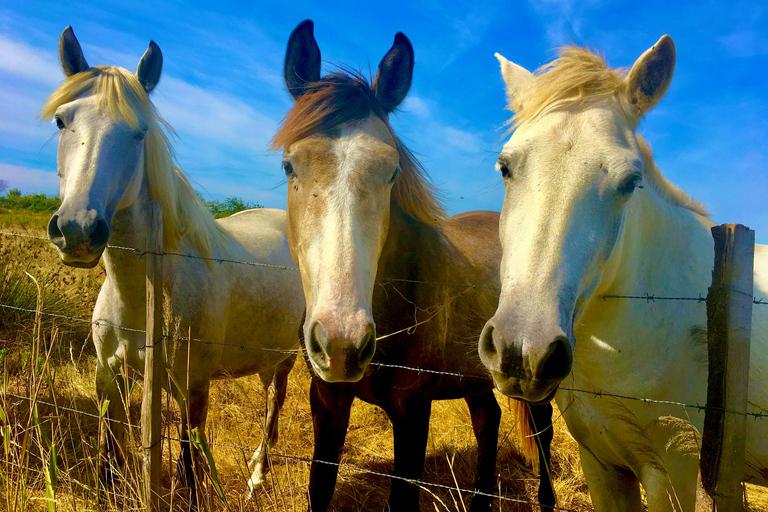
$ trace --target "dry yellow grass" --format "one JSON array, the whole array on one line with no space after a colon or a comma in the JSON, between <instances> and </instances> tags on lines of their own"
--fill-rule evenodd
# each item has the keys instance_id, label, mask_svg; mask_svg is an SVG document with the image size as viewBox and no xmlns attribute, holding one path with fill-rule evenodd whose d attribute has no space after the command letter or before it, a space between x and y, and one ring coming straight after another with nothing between
<instances>
[{"instance_id":1,"label":"dry yellow grass","mask_svg":"<svg viewBox=\"0 0 768 512\"><path fill-rule=\"evenodd\" d=\"M9 450L0 459L0 511L48 511L45 489L45 462L50 454L48 438L57 446L58 479L55 500L57 510L95 512L141 510L138 432L134 431L127 478L99 501L96 489L97 440L100 426L94 383L95 358L89 342L81 354L82 334L50 322L36 332L33 320L10 316L0 310L2 348L10 350L0 366L8 374L5 391L0 394L0 426ZM261 439L265 398L258 377L216 381L211 390L207 434L227 504L222 503L207 480L202 490L202 510L265 511L302 511L307 509L306 494L313 440L308 394L310 377L304 361L299 360L289 379L288 394L280 421L280 438L274 450L268 485L247 500L248 460ZM331 509L337 511L383 510L391 479L374 473L391 474L393 467L392 428L385 414L374 406L355 401L342 462L350 467L341 468ZM465 402L459 401L434 402L423 481L452 488L422 487L422 511L467 511L470 496L456 489L473 489L475 442ZM75 307L74 315L88 319L100 280L100 270L85 271L61 267L53 250L42 241L0 238L0 264L7 284L11 272L25 270L65 299L61 305ZM507 499L496 500L495 509L506 512L539 510L534 505L538 479L520 457L518 434L512 430L508 399L498 396L503 412L498 455L498 494ZM560 507L577 512L592 510L575 443L561 419L556 420L552 467ZM186 496L174 477L179 442L164 441L163 487L175 510L185 510ZM176 405L166 397L163 425L165 437L178 438L179 417ZM751 510L768 510L768 493L749 486ZM131 391L131 422L138 425L141 385ZM14 397L37 395L40 427L35 429L28 400ZM43 234L39 224L26 227L29 233ZM32 353L37 345L43 363L36 364Z\"/></svg>"}]
</instances>

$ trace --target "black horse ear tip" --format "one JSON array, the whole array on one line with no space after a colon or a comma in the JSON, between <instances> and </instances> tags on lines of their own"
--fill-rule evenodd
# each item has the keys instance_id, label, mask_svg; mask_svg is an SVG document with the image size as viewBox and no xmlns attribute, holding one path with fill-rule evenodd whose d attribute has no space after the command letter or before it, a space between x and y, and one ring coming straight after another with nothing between
<instances>
[{"instance_id":1,"label":"black horse ear tip","mask_svg":"<svg viewBox=\"0 0 768 512\"><path fill-rule=\"evenodd\" d=\"M401 32L397 32L394 38L394 44L408 44L410 47L410 42L408 38L405 34Z\"/></svg>"},{"instance_id":2,"label":"black horse ear tip","mask_svg":"<svg viewBox=\"0 0 768 512\"><path fill-rule=\"evenodd\" d=\"M162 53L159 46L154 40L150 40L149 45L148 43L148 48L158 52Z\"/></svg>"},{"instance_id":3,"label":"black horse ear tip","mask_svg":"<svg viewBox=\"0 0 768 512\"><path fill-rule=\"evenodd\" d=\"M309 19L307 19L301 22L300 22L296 28L296 30L308 30L312 32L314 28L314 24L313 20Z\"/></svg>"}]
</instances>

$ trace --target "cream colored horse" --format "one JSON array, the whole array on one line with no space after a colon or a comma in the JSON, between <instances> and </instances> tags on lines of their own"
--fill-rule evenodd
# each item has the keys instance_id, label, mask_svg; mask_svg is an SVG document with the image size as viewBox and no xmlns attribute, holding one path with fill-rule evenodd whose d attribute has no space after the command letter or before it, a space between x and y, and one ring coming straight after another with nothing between
<instances>
[{"instance_id":1,"label":"cream colored horse","mask_svg":"<svg viewBox=\"0 0 768 512\"><path fill-rule=\"evenodd\" d=\"M610 69L600 56L574 46L561 49L559 58L534 74L498 55L513 117L514 132L497 160L506 189L500 232L504 252L501 269L502 289L498 311L487 324L479 342L481 356L503 394L536 402L555 396L570 431L579 444L582 465L596 511L642 511L640 485L647 491L648 511L694 510L698 457L698 434L703 424L703 412L690 408L589 395L581 390L704 405L707 385L706 310L702 302L604 300L605 295L644 295L697 297L709 288L714 255L709 220L702 206L666 180L654 163L650 149L636 131L641 118L664 96L672 77L676 53L671 37L664 36L637 60L628 73ZM768 307L754 306L749 411L768 411ZM768 485L768 420L748 420L745 480ZM755 296L768 295L768 247L759 245L755 249Z\"/></svg>"},{"instance_id":2,"label":"cream colored horse","mask_svg":"<svg viewBox=\"0 0 768 512\"><path fill-rule=\"evenodd\" d=\"M81 267L96 266L103 252L106 277L93 314L93 336L97 351L96 388L100 400L109 400L110 434L102 442L107 455L122 463L124 426L127 417L123 397L126 386L120 373L125 366L141 375L144 367L144 333L117 329L112 324L140 331L145 329L145 260L132 252L113 248L106 245L145 249L148 226L145 211L149 200L162 204L165 250L192 255L293 267L286 239L285 211L266 209L249 210L215 222L180 170L174 166L171 148L162 130L166 123L157 115L148 95L159 81L162 65L161 51L152 41L135 74L122 68L105 66L89 67L70 26L60 38L60 58L67 80L56 90L42 110L42 118L53 118L60 129L58 160L62 204L49 223L48 232L65 264ZM175 352L166 353L177 382L186 389L171 388L182 412L182 439L187 440L187 428L197 428L204 435L210 379L259 373L268 395L267 419L262 443L252 460L256 465L249 487L264 483L268 448L277 438L277 417L285 396L287 375L294 363L304 300L298 271L229 263L215 264L199 259L164 256L164 293L170 301L171 315L181 335L211 343L181 343ZM183 441L180 462L189 484L194 484L189 443ZM114 464L103 462L101 479L111 481Z\"/></svg>"}]
</instances>

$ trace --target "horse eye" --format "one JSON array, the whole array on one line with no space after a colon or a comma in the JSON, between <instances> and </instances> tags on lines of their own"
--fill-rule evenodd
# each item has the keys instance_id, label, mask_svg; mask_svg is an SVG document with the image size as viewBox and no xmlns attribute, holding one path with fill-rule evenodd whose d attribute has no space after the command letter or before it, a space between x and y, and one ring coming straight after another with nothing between
<instances>
[{"instance_id":1,"label":"horse eye","mask_svg":"<svg viewBox=\"0 0 768 512\"><path fill-rule=\"evenodd\" d=\"M290 162L285 161L282 163L282 167L287 177L291 177L295 176L293 168Z\"/></svg>"},{"instance_id":2,"label":"horse eye","mask_svg":"<svg viewBox=\"0 0 768 512\"><path fill-rule=\"evenodd\" d=\"M60 117L56 117L55 120L56 125L59 130L66 128L64 123Z\"/></svg>"},{"instance_id":3,"label":"horse eye","mask_svg":"<svg viewBox=\"0 0 768 512\"><path fill-rule=\"evenodd\" d=\"M390 180L390 183L396 182L395 181L401 173L402 171L400 166L398 166L395 170Z\"/></svg>"},{"instance_id":4,"label":"horse eye","mask_svg":"<svg viewBox=\"0 0 768 512\"><path fill-rule=\"evenodd\" d=\"M638 187L639 187L642 180L641 176L637 174L631 174L630 176L626 177L618 187L618 192L623 195L630 195Z\"/></svg>"},{"instance_id":5,"label":"horse eye","mask_svg":"<svg viewBox=\"0 0 768 512\"><path fill-rule=\"evenodd\" d=\"M503 178L508 178L511 174L511 172L505 163L499 162L497 165L498 169L500 172Z\"/></svg>"}]
</instances>

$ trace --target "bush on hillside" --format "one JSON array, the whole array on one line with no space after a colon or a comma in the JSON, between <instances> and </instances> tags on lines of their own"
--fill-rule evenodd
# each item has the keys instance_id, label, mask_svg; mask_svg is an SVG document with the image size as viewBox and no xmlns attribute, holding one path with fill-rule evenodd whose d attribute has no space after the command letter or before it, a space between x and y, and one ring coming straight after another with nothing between
<instances>
[{"instance_id":1,"label":"bush on hillside","mask_svg":"<svg viewBox=\"0 0 768 512\"><path fill-rule=\"evenodd\" d=\"M258 202L252 203L241 198L235 197L230 197L222 201L213 200L204 202L215 218L219 218L226 217L241 211L254 208L262 208L263 206L259 205Z\"/></svg>"},{"instance_id":2,"label":"bush on hillside","mask_svg":"<svg viewBox=\"0 0 768 512\"><path fill-rule=\"evenodd\" d=\"M54 212L59 208L61 201L59 196L49 197L44 194L34 194L22 195L20 190L16 188L8 191L5 196L0 196L0 207L8 209L25 210L36 212Z\"/></svg>"},{"instance_id":3,"label":"bush on hillside","mask_svg":"<svg viewBox=\"0 0 768 512\"><path fill-rule=\"evenodd\" d=\"M5 196L0 196L0 208L12 210L25 210L33 212L55 212L61 204L59 196L49 197L44 194L32 194L22 195L21 191L17 188L8 191ZM247 209L258 208L263 207L256 202L252 202L236 197L230 197L222 201L215 200L209 201L203 200L206 206L216 218L222 218Z\"/></svg>"}]
</instances>

